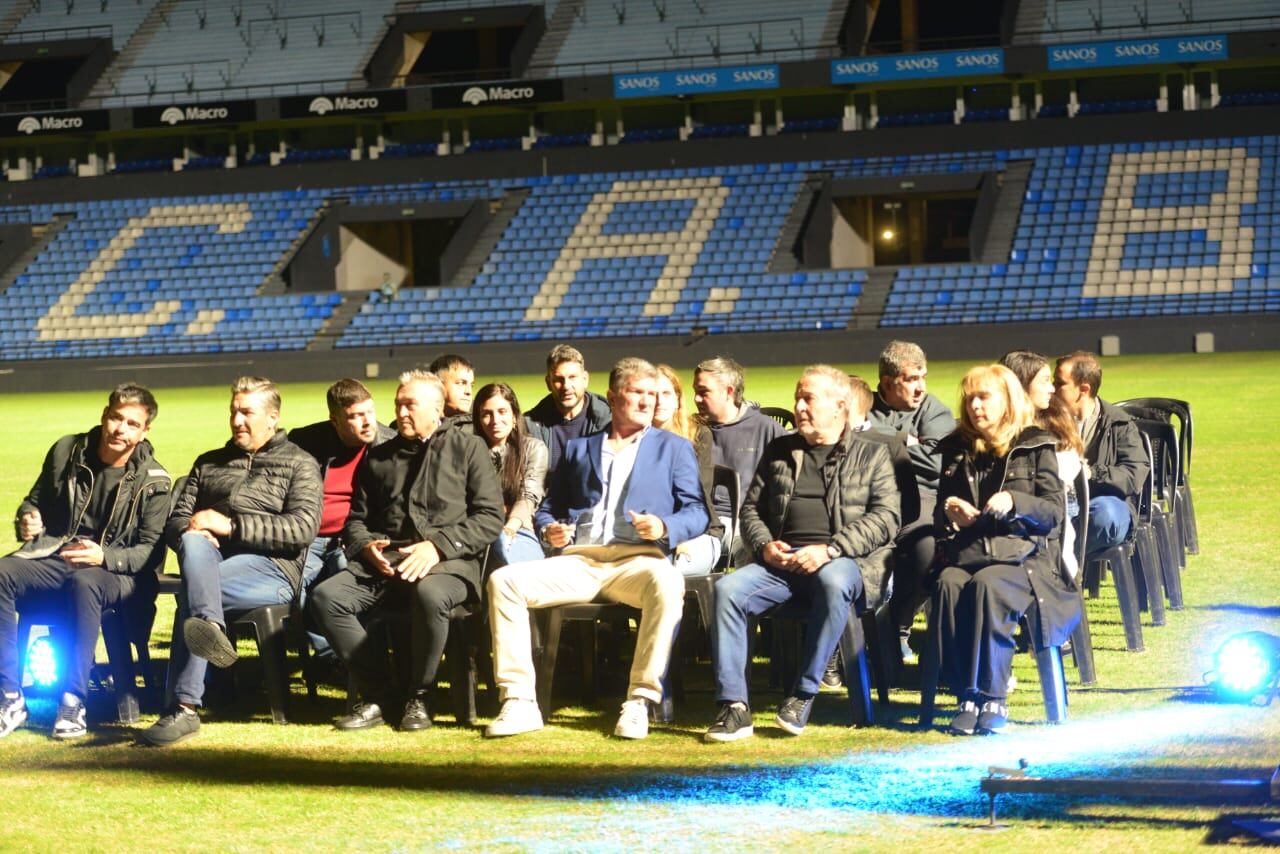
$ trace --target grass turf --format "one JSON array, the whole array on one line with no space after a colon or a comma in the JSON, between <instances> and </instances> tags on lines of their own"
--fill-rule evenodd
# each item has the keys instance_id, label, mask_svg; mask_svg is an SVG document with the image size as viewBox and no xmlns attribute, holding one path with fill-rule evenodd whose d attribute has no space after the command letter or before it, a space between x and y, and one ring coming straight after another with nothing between
<instances>
[{"instance_id":1,"label":"grass turf","mask_svg":"<svg viewBox=\"0 0 1280 854\"><path fill-rule=\"evenodd\" d=\"M291 727L273 727L260 692L208 712L199 738L165 752L134 747L132 729L101 721L83 743L68 746L47 740L52 703L33 702L32 724L1 742L3 849L172 849L291 850L305 848L560 850L782 848L797 844L843 849L966 850L1038 846L1178 851L1221 834L1223 816L1243 812L1276 816L1276 810L1018 797L1001 799L1001 814L1012 828L994 836L979 831L986 809L976 784L989 765L1013 765L1022 756L1044 773L1268 777L1280 759L1280 717L1273 708L1207 705L1193 691L1222 637L1252 627L1280 633L1280 587L1272 540L1280 525L1279 465L1269 443L1280 406L1271 377L1280 369L1280 353L1122 357L1108 360L1103 395L1109 399L1158 394L1191 400L1197 416L1194 479L1202 549L1183 574L1187 610L1171 613L1165 628L1145 627L1146 653L1126 654L1112 588L1088 605L1097 653L1098 687L1071 690L1070 724L1044 727L1033 661L1023 654L1014 666L1021 685L1010 700L1015 731L999 738L958 740L913 730L917 693L896 689L879 727L847 730L843 696L822 695L805 736L788 738L770 723L777 693L755 686L757 738L731 745L702 745L700 735L713 713L706 664L696 666L676 723L635 744L608 738L617 708L612 699L559 709L544 732L495 743L453 725L446 707L431 732L339 734L326 725L343 704L335 689L308 705L295 680ZM104 394L11 395L0 399L9 429L0 448L0 506L16 507L55 437L93 424ZM226 394L223 388L160 389L161 412L151 434L159 457L176 476L199 452L226 441ZM324 418L322 384L283 386L285 426ZM767 405L787 405L797 370L752 369L748 395ZM931 389L952 406L964 364L932 363ZM164 662L172 604L162 600L151 647L156 660ZM527 405L542 392L536 376L513 383ZM385 418L394 382L372 384ZM109 705L95 698L90 719L108 717ZM848 365L870 377L871 365Z\"/></svg>"}]
</instances>

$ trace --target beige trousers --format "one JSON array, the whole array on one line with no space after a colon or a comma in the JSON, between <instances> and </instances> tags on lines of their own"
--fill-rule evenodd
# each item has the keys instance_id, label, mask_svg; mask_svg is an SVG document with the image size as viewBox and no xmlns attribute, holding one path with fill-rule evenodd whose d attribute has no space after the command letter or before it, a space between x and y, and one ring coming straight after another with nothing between
<instances>
[{"instance_id":1,"label":"beige trousers","mask_svg":"<svg viewBox=\"0 0 1280 854\"><path fill-rule=\"evenodd\" d=\"M610 562L595 561L579 556L570 555L508 565L494 572L488 583L491 628L493 633L495 676L501 699L536 700L536 683L528 609L603 600L640 608L641 614L627 697L662 702L662 683L683 609L684 578L666 558L638 556Z\"/></svg>"}]
</instances>

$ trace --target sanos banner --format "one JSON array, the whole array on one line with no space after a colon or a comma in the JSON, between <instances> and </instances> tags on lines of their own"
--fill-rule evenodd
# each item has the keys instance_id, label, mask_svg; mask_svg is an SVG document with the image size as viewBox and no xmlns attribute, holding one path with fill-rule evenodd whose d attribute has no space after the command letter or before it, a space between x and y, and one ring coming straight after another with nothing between
<instances>
[{"instance_id":1,"label":"sanos banner","mask_svg":"<svg viewBox=\"0 0 1280 854\"><path fill-rule=\"evenodd\" d=\"M1194 36L1095 42L1054 45L1048 47L1048 69L1054 70L1082 69L1144 64L1169 63L1224 59L1228 57L1227 38L1223 35Z\"/></svg>"},{"instance_id":2,"label":"sanos banner","mask_svg":"<svg viewBox=\"0 0 1280 854\"><path fill-rule=\"evenodd\" d=\"M1004 73L1004 51L1000 47L960 51L842 58L831 61L831 82L835 84L859 83L924 78L940 78Z\"/></svg>"},{"instance_id":3,"label":"sanos banner","mask_svg":"<svg viewBox=\"0 0 1280 854\"><path fill-rule=\"evenodd\" d=\"M780 77L778 64L748 66L688 69L677 71L645 72L614 75L614 90L616 98L628 98L721 92L758 89L778 89Z\"/></svg>"}]
</instances>

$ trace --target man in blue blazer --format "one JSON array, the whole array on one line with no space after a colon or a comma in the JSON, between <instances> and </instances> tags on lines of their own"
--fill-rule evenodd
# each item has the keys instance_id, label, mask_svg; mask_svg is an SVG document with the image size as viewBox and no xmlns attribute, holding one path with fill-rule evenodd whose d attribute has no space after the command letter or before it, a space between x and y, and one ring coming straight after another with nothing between
<instances>
[{"instance_id":1,"label":"man in blue blazer","mask_svg":"<svg viewBox=\"0 0 1280 854\"><path fill-rule=\"evenodd\" d=\"M495 677L504 706L485 732L488 737L509 736L540 729L544 724L537 704L528 610L534 608L589 602L599 598L640 608L642 614L626 700L614 732L617 737L636 739L647 736L650 703L661 703L663 678L683 607L684 581L668 558L680 543L703 534L709 524L693 446L679 435L651 427L657 396L657 369L647 361L630 357L617 363L610 375L608 398L612 419L606 430L569 441L534 523L547 546L559 553L547 559L509 565L494 572L489 582L490 619L494 640Z\"/></svg>"}]
</instances>

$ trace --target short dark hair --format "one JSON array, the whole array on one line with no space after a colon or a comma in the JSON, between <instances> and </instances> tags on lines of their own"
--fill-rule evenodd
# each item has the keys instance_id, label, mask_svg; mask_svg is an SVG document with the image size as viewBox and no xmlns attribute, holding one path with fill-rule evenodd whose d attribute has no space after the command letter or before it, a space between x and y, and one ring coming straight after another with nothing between
<instances>
[{"instance_id":1,"label":"short dark hair","mask_svg":"<svg viewBox=\"0 0 1280 854\"><path fill-rule=\"evenodd\" d=\"M345 378L336 382L327 390L326 397L328 408L330 414L341 413L351 406L371 399L372 395L366 386L357 380L350 378Z\"/></svg>"},{"instance_id":2,"label":"short dark hair","mask_svg":"<svg viewBox=\"0 0 1280 854\"><path fill-rule=\"evenodd\" d=\"M109 393L108 404L109 409L121 405L138 405L143 407L147 413L146 423L149 425L154 419L158 412L158 404L152 392L144 386L133 382L126 382L118 385Z\"/></svg>"},{"instance_id":3,"label":"short dark hair","mask_svg":"<svg viewBox=\"0 0 1280 854\"><path fill-rule=\"evenodd\" d=\"M461 355L446 353L435 358L426 368L430 372L438 375L444 372L451 372L456 369L460 368L474 372L474 368L471 362Z\"/></svg>"},{"instance_id":4,"label":"short dark hair","mask_svg":"<svg viewBox=\"0 0 1280 854\"><path fill-rule=\"evenodd\" d=\"M571 345L561 344L554 347L549 353L546 359L546 373L549 377L554 370L560 363L571 362L576 363L585 370L585 360L582 353Z\"/></svg>"},{"instance_id":5,"label":"short dark hair","mask_svg":"<svg viewBox=\"0 0 1280 854\"><path fill-rule=\"evenodd\" d=\"M744 401L745 387L745 371L742 365L730 357L715 357L701 362L695 367L695 380L698 373L708 373L718 378L724 384L734 388L734 404L741 407Z\"/></svg>"},{"instance_id":6,"label":"short dark hair","mask_svg":"<svg viewBox=\"0 0 1280 854\"><path fill-rule=\"evenodd\" d=\"M1096 398L1099 394L1102 382L1102 370L1097 355L1091 352L1082 350L1073 352L1061 357L1057 361L1057 366L1068 365L1071 378L1077 386L1086 384L1090 386L1092 396Z\"/></svg>"}]
</instances>

